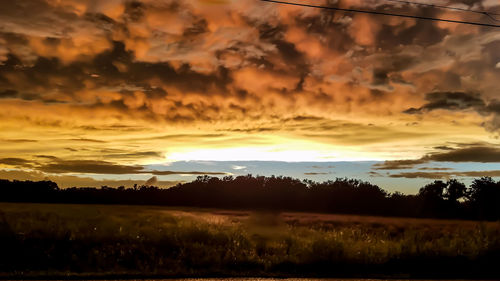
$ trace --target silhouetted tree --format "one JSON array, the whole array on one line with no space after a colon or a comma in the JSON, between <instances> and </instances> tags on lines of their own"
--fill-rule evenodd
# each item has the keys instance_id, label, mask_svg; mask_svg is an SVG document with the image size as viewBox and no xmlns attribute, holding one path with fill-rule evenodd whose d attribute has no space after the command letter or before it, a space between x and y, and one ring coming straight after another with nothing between
<instances>
[{"instance_id":1,"label":"silhouetted tree","mask_svg":"<svg viewBox=\"0 0 500 281\"><path fill-rule=\"evenodd\" d=\"M420 189L419 191L419 195L423 197L428 198L435 200L443 200L444 198L444 194L446 187L447 189L447 184L440 180L437 180L432 183L428 184Z\"/></svg>"},{"instance_id":2,"label":"silhouetted tree","mask_svg":"<svg viewBox=\"0 0 500 281\"><path fill-rule=\"evenodd\" d=\"M462 183L454 179L451 179L445 182L437 180L427 185L420 189L419 195L422 199L421 212L424 214L441 217L459 217L463 216L463 207L459 201L466 198L467 192L466 186Z\"/></svg>"},{"instance_id":3,"label":"silhouetted tree","mask_svg":"<svg viewBox=\"0 0 500 281\"><path fill-rule=\"evenodd\" d=\"M173 187L164 189L148 185L113 188L106 186L99 188L88 187L61 189L54 182L48 181L37 182L0 180L0 201L19 202L97 203L102 204L143 204L224 208L234 208L280 210L310 211L338 213L422 217L440 217L494 219L500 219L500 184L487 177L476 179L468 191L463 183L456 180L442 181L435 181L421 188L418 195L406 195L399 193L389 194L376 185L355 179L339 178L322 182L307 180L301 181L295 178L280 176L254 176L250 175L241 176L211 177L206 175L197 177L193 182L180 183Z\"/></svg>"},{"instance_id":4,"label":"silhouetted tree","mask_svg":"<svg viewBox=\"0 0 500 281\"><path fill-rule=\"evenodd\" d=\"M421 212L427 216L431 216L432 215L441 217L445 216L445 201L444 196L447 188L447 184L441 180L437 180L432 183L426 185L419 190L419 195L422 199Z\"/></svg>"},{"instance_id":5,"label":"silhouetted tree","mask_svg":"<svg viewBox=\"0 0 500 281\"><path fill-rule=\"evenodd\" d=\"M462 183L455 179L452 179L448 180L447 185L445 192L445 199L454 204L457 204L459 200L460 200L465 198L467 194L467 190L466 185Z\"/></svg>"},{"instance_id":6,"label":"silhouetted tree","mask_svg":"<svg viewBox=\"0 0 500 281\"><path fill-rule=\"evenodd\" d=\"M479 179L475 179L471 185L468 195L470 202L470 204L475 213L478 218L492 220L500 218L500 182L496 182L490 177L483 177Z\"/></svg>"}]
</instances>

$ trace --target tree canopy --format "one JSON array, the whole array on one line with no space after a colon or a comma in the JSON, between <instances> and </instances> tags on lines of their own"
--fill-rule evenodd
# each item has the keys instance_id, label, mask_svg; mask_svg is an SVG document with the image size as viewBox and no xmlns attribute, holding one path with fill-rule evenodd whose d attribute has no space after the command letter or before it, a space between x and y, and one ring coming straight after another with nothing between
<instances>
[{"instance_id":1,"label":"tree canopy","mask_svg":"<svg viewBox=\"0 0 500 281\"><path fill-rule=\"evenodd\" d=\"M127 188L123 187L115 188L105 186L99 187L76 187L65 189L59 189L56 183L49 181L16 181L0 180L0 201L17 202L89 203L110 204L144 204L174 206L187 206L217 208L282 210L393 216L475 219L500 220L500 183L489 177L476 178L468 188L462 183L454 179L446 181L437 180L422 187L417 195L407 195L397 192L391 194L371 183L354 179L341 178L320 182L281 176L228 176L220 178L204 175L191 182L178 184L167 189L144 185Z\"/></svg>"}]
</instances>

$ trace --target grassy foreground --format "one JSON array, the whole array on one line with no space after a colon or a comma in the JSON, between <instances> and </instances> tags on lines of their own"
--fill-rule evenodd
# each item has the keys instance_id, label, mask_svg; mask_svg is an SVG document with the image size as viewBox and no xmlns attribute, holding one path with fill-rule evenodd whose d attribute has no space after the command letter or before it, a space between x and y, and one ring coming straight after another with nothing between
<instances>
[{"instance_id":1,"label":"grassy foreground","mask_svg":"<svg viewBox=\"0 0 500 281\"><path fill-rule=\"evenodd\" d=\"M187 209L140 206L85 205L0 203L0 277L12 278L77 276L82 277L132 277L136 276L153 277L265 276L274 277L349 277L500 278L500 222L447 221L439 220L370 217L305 213L266 213L204 209Z\"/></svg>"}]
</instances>

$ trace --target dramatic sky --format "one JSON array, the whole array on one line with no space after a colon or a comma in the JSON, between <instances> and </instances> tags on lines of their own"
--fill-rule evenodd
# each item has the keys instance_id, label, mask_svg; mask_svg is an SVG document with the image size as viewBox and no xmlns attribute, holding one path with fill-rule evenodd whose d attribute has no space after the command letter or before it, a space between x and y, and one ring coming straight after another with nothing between
<instances>
[{"instance_id":1,"label":"dramatic sky","mask_svg":"<svg viewBox=\"0 0 500 281\"><path fill-rule=\"evenodd\" d=\"M288 6L252 0L106 0L14 0L0 2L0 178L37 180L46 178L58 182L61 187L106 184L114 186L146 182L165 187L206 173L216 176L245 174L282 175L321 180L347 176L372 181L387 189L415 193L420 185L435 179L459 178L466 181L484 175L500 178L500 28L475 26ZM402 4L383 0L355 0L329 1L311 0L297 2L498 24L486 15ZM467 9L486 10L500 14L500 2L496 0L457 0L431 1L417 0L423 3L432 3Z\"/></svg>"}]
</instances>

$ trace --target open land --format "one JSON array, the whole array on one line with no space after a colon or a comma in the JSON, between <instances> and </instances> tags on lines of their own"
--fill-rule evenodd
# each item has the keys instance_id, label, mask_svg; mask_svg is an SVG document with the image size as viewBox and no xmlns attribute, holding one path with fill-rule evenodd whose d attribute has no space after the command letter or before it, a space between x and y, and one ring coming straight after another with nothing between
<instances>
[{"instance_id":1,"label":"open land","mask_svg":"<svg viewBox=\"0 0 500 281\"><path fill-rule=\"evenodd\" d=\"M457 278L500 278L500 223L456 220L417 219L290 212L259 212L255 211L141 206L11 203L0 203L0 276L8 278L123 278L156 277L326 277Z\"/></svg>"}]
</instances>

